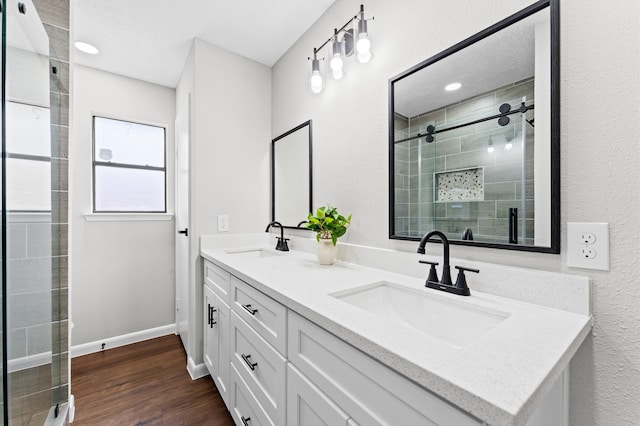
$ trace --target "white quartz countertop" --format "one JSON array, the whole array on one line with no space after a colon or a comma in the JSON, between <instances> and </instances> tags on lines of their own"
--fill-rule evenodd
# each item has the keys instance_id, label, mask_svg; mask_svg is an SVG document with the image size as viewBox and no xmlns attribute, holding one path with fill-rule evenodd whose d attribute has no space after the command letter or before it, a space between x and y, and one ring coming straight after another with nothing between
<instances>
[{"instance_id":1,"label":"white quartz countertop","mask_svg":"<svg viewBox=\"0 0 640 426\"><path fill-rule=\"evenodd\" d=\"M230 254L235 249L201 249L201 255L296 312L415 382L481 420L493 425L523 425L565 368L591 328L591 317L473 291L469 298L423 287L425 280L350 263L338 262L330 266L319 265L314 255L299 251L292 251L271 257L251 258ZM506 313L506 320L464 345L455 345L397 321L360 309L329 295L334 293L383 281L389 282L430 294L434 298L484 310ZM471 273L467 281L474 280Z\"/></svg>"}]
</instances>

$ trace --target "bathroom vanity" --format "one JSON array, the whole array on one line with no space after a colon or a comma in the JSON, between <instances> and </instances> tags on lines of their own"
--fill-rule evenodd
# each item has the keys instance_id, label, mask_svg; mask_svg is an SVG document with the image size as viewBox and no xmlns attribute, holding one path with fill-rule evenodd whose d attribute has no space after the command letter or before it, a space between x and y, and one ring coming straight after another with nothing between
<instances>
[{"instance_id":1,"label":"bathroom vanity","mask_svg":"<svg viewBox=\"0 0 640 426\"><path fill-rule=\"evenodd\" d=\"M339 263L321 267L312 253L316 240L292 237L290 252L273 251L275 240L271 233L205 237L201 239L204 285L204 361L235 421L241 425L386 425L423 424L454 425L561 425L567 423L567 365L591 329L588 278L480 264L481 275L470 280L471 296L465 297L425 288L417 261L426 256L342 244ZM522 287L529 280L539 280L538 292L555 288L558 294L533 296ZM514 282L506 297L498 294L502 282ZM532 296L539 304L531 303Z\"/></svg>"}]
</instances>

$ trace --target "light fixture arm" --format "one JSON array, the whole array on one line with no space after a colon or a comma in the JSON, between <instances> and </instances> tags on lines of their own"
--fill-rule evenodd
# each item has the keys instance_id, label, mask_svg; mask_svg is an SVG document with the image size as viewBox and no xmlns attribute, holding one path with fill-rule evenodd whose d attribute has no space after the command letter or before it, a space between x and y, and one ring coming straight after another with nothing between
<instances>
[{"instance_id":1,"label":"light fixture arm","mask_svg":"<svg viewBox=\"0 0 640 426\"><path fill-rule=\"evenodd\" d=\"M352 24L355 19L358 19L359 14L364 19L364 6L362 3L360 6L360 10L357 15L355 15L350 19L341 27L338 29L334 29L334 35L328 39L317 48L314 48L314 52L319 51L335 38L339 34L343 32L348 26ZM374 16L369 19L374 19Z\"/></svg>"}]
</instances>

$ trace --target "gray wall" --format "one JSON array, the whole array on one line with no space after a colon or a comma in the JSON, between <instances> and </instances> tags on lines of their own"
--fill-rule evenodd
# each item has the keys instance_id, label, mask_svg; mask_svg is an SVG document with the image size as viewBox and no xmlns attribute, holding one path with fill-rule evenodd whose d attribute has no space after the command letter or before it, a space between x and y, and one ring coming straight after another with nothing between
<instances>
[{"instance_id":1,"label":"gray wall","mask_svg":"<svg viewBox=\"0 0 640 426\"><path fill-rule=\"evenodd\" d=\"M640 244L635 236L640 223L640 175L632 171L640 169L637 140L640 133L640 25L640 4L635 0L624 0L609 8L596 0L569 1L561 1L561 187L562 255L526 253L456 246L452 247L452 257L589 276L593 287L594 333L588 337L571 362L570 423L575 426L636 424L640 414L637 402L640 397L640 289L637 272L633 268L640 256ZM329 80L325 91L318 96L310 94L307 87L310 66L306 58L340 25L358 10L360 3L352 0L338 0L273 67L272 131L274 136L309 118L314 119L314 199L318 205L328 202L353 215L352 225L344 238L346 242L415 252L416 243L388 240L388 79L530 4L528 0L460 1L402 0L393 2L374 0L367 2L366 7L376 18L370 25L375 58L368 66L347 61L347 78L338 82ZM566 264L566 225L570 221L600 221L610 223L611 269L605 272L568 268ZM430 254L441 255L438 246L428 249Z\"/></svg>"},{"instance_id":2,"label":"gray wall","mask_svg":"<svg viewBox=\"0 0 640 426\"><path fill-rule=\"evenodd\" d=\"M72 251L71 278L73 285L71 304L74 325L72 340L74 346L175 324L174 222L170 216L158 221L148 215L140 219L138 214L115 214L104 221L87 221L84 215L92 216L92 116L95 115L166 127L166 161L167 211L173 213L174 199L174 148L175 90L170 88L82 66L75 64L73 80L73 126L70 153L74 161L70 168L71 210L71 243ZM99 342L93 350L100 350Z\"/></svg>"},{"instance_id":3,"label":"gray wall","mask_svg":"<svg viewBox=\"0 0 640 426\"><path fill-rule=\"evenodd\" d=\"M230 233L263 232L269 218L269 169L271 130L271 98L270 69L264 65L197 39L193 43L177 88L177 116L187 117L188 96L191 92L190 169L190 259L188 347L189 367L202 364L202 311L203 289L202 266L199 254L199 236L217 234L217 215L228 215Z\"/></svg>"}]
</instances>

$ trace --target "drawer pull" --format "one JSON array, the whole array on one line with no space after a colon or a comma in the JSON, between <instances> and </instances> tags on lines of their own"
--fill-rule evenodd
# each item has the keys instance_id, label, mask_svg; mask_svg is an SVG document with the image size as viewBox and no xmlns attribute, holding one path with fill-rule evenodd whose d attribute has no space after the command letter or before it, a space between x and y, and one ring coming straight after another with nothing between
<instances>
[{"instance_id":1,"label":"drawer pull","mask_svg":"<svg viewBox=\"0 0 640 426\"><path fill-rule=\"evenodd\" d=\"M244 426L250 426L250 417L245 418L244 416L241 416L241 420Z\"/></svg>"},{"instance_id":2,"label":"drawer pull","mask_svg":"<svg viewBox=\"0 0 640 426\"><path fill-rule=\"evenodd\" d=\"M242 308L244 309L252 315L255 315L258 310L256 309L252 309L251 306L253 305L249 304L241 304Z\"/></svg>"},{"instance_id":3,"label":"drawer pull","mask_svg":"<svg viewBox=\"0 0 640 426\"><path fill-rule=\"evenodd\" d=\"M255 369L258 364L259 363L252 363L250 359L251 357L251 355L249 355L241 354L241 356L244 361L247 365L252 371L255 370Z\"/></svg>"}]
</instances>

